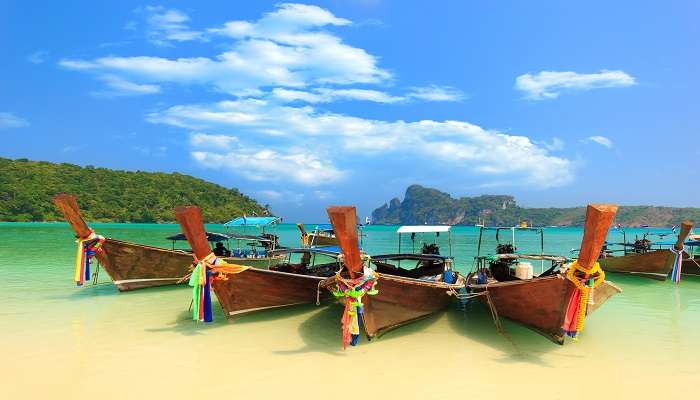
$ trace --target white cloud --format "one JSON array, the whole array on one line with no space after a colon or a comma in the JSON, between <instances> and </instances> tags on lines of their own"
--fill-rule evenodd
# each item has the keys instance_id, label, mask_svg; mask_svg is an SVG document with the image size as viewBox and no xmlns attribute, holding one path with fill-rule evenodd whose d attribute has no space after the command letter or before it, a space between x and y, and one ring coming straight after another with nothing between
<instances>
[{"instance_id":1,"label":"white cloud","mask_svg":"<svg viewBox=\"0 0 700 400\"><path fill-rule=\"evenodd\" d=\"M586 74L581 74L574 72L542 71L535 75L529 74L520 75L516 79L516 88L525 93L525 98L533 100L553 99L558 97L562 92L571 91L584 91L601 88L622 87L634 85L636 83L635 78L620 70L608 71L610 70L602 70L598 73Z\"/></svg>"},{"instance_id":2,"label":"white cloud","mask_svg":"<svg viewBox=\"0 0 700 400\"><path fill-rule=\"evenodd\" d=\"M98 96L104 96L108 97L115 96L124 96L143 95L160 93L160 88L158 85L148 84L138 84L114 75L104 75L97 78L104 81L109 90L97 92L93 93Z\"/></svg>"},{"instance_id":3,"label":"white cloud","mask_svg":"<svg viewBox=\"0 0 700 400\"><path fill-rule=\"evenodd\" d=\"M346 173L338 169L328 160L323 160L314 152L308 152L298 148L291 148L284 150L275 150L264 148L255 148L251 146L241 146L229 152L195 151L191 153L193 158L204 167L218 169L225 169L254 181L289 181L308 186L317 186L340 180Z\"/></svg>"},{"instance_id":4,"label":"white cloud","mask_svg":"<svg viewBox=\"0 0 700 400\"><path fill-rule=\"evenodd\" d=\"M41 64L45 62L49 54L49 52L45 50L39 50L27 56L27 60L31 63L36 64Z\"/></svg>"},{"instance_id":5,"label":"white cloud","mask_svg":"<svg viewBox=\"0 0 700 400\"><path fill-rule=\"evenodd\" d=\"M313 193L319 200L326 200L332 197L332 193L328 191L318 190L314 190Z\"/></svg>"},{"instance_id":6,"label":"white cloud","mask_svg":"<svg viewBox=\"0 0 700 400\"><path fill-rule=\"evenodd\" d=\"M147 37L150 42L159 46L172 46L171 42L182 42L196 40L204 41L206 38L203 32L192 30L187 24L190 20L189 16L178 10L174 9L167 9L161 6L146 6L143 11L146 13Z\"/></svg>"},{"instance_id":7,"label":"white cloud","mask_svg":"<svg viewBox=\"0 0 700 400\"><path fill-rule=\"evenodd\" d=\"M12 113L8 112L0 112L0 129L7 128L18 128L25 127L30 125L27 120Z\"/></svg>"},{"instance_id":8,"label":"white cloud","mask_svg":"<svg viewBox=\"0 0 700 400\"><path fill-rule=\"evenodd\" d=\"M119 74L129 81L154 84L166 83L210 85L216 89L235 95L264 87L284 87L301 88L311 85L337 85L381 83L391 79L391 74L377 66L377 59L362 49L344 44L341 39L333 34L319 29L325 26L340 26L350 24L347 20L337 17L320 7L294 4L282 4L274 11L265 15L256 22L240 21L231 21L222 28L211 29L210 34L222 35L234 41L225 51L214 57L194 57L173 59L143 56L127 57L110 56L89 60L66 59L59 62L64 68L101 74ZM177 27L184 22L183 15L169 13L160 16L159 23L167 21ZM182 39L190 36L180 33L171 40Z\"/></svg>"},{"instance_id":9,"label":"white cloud","mask_svg":"<svg viewBox=\"0 0 700 400\"><path fill-rule=\"evenodd\" d=\"M553 138L552 138L551 142L542 142L541 145L545 148L550 151L558 151L562 150L565 146L565 145L564 141L559 138L555 137Z\"/></svg>"},{"instance_id":10,"label":"white cloud","mask_svg":"<svg viewBox=\"0 0 700 400\"><path fill-rule=\"evenodd\" d=\"M591 136L587 138L582 140L583 143L596 143L609 149L613 148L613 144L612 140L604 136L601 136L597 135L595 136Z\"/></svg>"},{"instance_id":11,"label":"white cloud","mask_svg":"<svg viewBox=\"0 0 700 400\"><path fill-rule=\"evenodd\" d=\"M278 88L272 89L272 96L285 102L300 101L311 103L326 103L341 100L354 100L367 101L381 103L395 103L404 101L405 98L391 95L381 91L365 89L340 89L318 88L311 92Z\"/></svg>"},{"instance_id":12,"label":"white cloud","mask_svg":"<svg viewBox=\"0 0 700 400\"><path fill-rule=\"evenodd\" d=\"M272 190L261 190L256 192L257 196L261 199L268 201L273 201L277 204L282 203L290 203L300 205L305 197L303 193L294 192L286 190L282 191Z\"/></svg>"},{"instance_id":13,"label":"white cloud","mask_svg":"<svg viewBox=\"0 0 700 400\"><path fill-rule=\"evenodd\" d=\"M371 120L336 113L320 112L310 106L293 107L257 99L247 99L235 101L224 101L212 104L175 106L162 111L149 114L149 122L199 129L215 129L220 132L239 132L251 141L267 140L274 137L280 138L275 142L283 149L291 144L305 148L322 149L327 146L337 152L341 150L350 157L371 157L379 153L389 161L392 156L384 153L397 152L396 156L410 154L414 157L428 157L433 161L443 162L467 172L490 176L508 176L521 183L547 187L559 186L569 183L573 178L573 166L570 160L550 155L548 149L533 142L527 137L486 130L476 125L460 121L435 121L427 120L412 122ZM249 161L252 157L247 157L236 165L229 161L228 166L233 169L254 169L259 166ZM307 178L294 177L298 183L312 184L318 182L311 176ZM295 175L299 172L288 167L280 169L280 173ZM273 150L269 158L275 161L284 159ZM325 168L323 162L318 162L319 171Z\"/></svg>"},{"instance_id":14,"label":"white cloud","mask_svg":"<svg viewBox=\"0 0 700 400\"><path fill-rule=\"evenodd\" d=\"M413 87L407 95L407 97L417 99L428 101L449 101L451 102L464 100L465 96L461 91L455 88L447 86L442 86L433 85L426 87Z\"/></svg>"},{"instance_id":15,"label":"white cloud","mask_svg":"<svg viewBox=\"0 0 700 400\"><path fill-rule=\"evenodd\" d=\"M239 142L238 138L234 136L220 135L215 135L203 133L192 133L190 137L190 142L192 146L200 148L209 148L223 150L230 150L233 146Z\"/></svg>"}]
</instances>

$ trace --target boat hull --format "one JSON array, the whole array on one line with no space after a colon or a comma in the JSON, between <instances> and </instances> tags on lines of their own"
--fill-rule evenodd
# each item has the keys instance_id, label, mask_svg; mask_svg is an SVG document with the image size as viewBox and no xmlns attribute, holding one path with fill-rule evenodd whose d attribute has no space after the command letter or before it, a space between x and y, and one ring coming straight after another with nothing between
<instances>
[{"instance_id":1,"label":"boat hull","mask_svg":"<svg viewBox=\"0 0 700 400\"><path fill-rule=\"evenodd\" d=\"M448 284L440 282L432 282L381 274L377 282L378 295L366 295L362 298L363 306L363 324L366 335L370 339L377 337L393 329L409 323L418 319L426 317L447 307L456 298L452 295L462 288L464 284Z\"/></svg>"},{"instance_id":2,"label":"boat hull","mask_svg":"<svg viewBox=\"0 0 700 400\"><path fill-rule=\"evenodd\" d=\"M673 267L675 256L671 251L667 249L657 250L641 254L629 254L624 256L600 258L598 261L605 272L623 273L639 275L650 278L660 280L665 280Z\"/></svg>"},{"instance_id":3,"label":"boat hull","mask_svg":"<svg viewBox=\"0 0 700 400\"><path fill-rule=\"evenodd\" d=\"M302 304L309 304L316 303L319 290L319 283L326 278L252 268L237 274L229 274L226 280L214 280L212 287L223 309L228 317L244 313L260 310ZM324 298L329 297L325 291L321 291L320 297Z\"/></svg>"},{"instance_id":4,"label":"boat hull","mask_svg":"<svg viewBox=\"0 0 700 400\"><path fill-rule=\"evenodd\" d=\"M337 238L333 237L323 236L321 235L309 234L309 242L311 246L337 246L338 242Z\"/></svg>"},{"instance_id":5,"label":"boat hull","mask_svg":"<svg viewBox=\"0 0 700 400\"><path fill-rule=\"evenodd\" d=\"M185 283L182 278L188 274L191 270L193 259L193 254L187 252L144 245L108 238L103 245L103 251L98 255L98 259L109 276L120 291L127 291L145 288ZM268 258L225 258L225 262L260 268L266 268L272 265L277 265L285 259L282 255Z\"/></svg>"},{"instance_id":6,"label":"boat hull","mask_svg":"<svg viewBox=\"0 0 700 400\"><path fill-rule=\"evenodd\" d=\"M248 266L261 269L268 269L273 266L279 265L287 259L284 255L277 255L277 256L258 258L234 257L224 257L222 258L226 263L233 264Z\"/></svg>"},{"instance_id":7,"label":"boat hull","mask_svg":"<svg viewBox=\"0 0 700 400\"><path fill-rule=\"evenodd\" d=\"M575 287L572 283L560 275L539 278L493 283L486 285L469 285L468 290L473 293L482 293L488 291L492 303L499 315L521 324L543 335L558 344L564 344L565 335L562 329L568 303ZM590 308L589 313L594 311L604 303L607 299L622 290L606 281L594 292L594 305ZM486 302L486 298L482 296L481 301Z\"/></svg>"},{"instance_id":8,"label":"boat hull","mask_svg":"<svg viewBox=\"0 0 700 400\"><path fill-rule=\"evenodd\" d=\"M192 265L193 259L191 254L179 251L175 251L107 238L102 246L103 250L98 256L100 263L120 291L124 291L175 284L188 274Z\"/></svg>"},{"instance_id":9,"label":"boat hull","mask_svg":"<svg viewBox=\"0 0 700 400\"><path fill-rule=\"evenodd\" d=\"M682 274L687 275L693 275L700 276L700 258L697 257L693 259L688 258L684 259L682 267Z\"/></svg>"}]
</instances>

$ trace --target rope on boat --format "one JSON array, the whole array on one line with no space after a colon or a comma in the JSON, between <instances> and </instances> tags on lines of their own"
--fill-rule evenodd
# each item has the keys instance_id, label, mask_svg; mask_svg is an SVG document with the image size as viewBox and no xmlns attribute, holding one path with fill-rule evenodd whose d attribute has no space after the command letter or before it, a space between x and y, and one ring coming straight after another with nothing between
<instances>
[{"instance_id":1,"label":"rope on boat","mask_svg":"<svg viewBox=\"0 0 700 400\"><path fill-rule=\"evenodd\" d=\"M676 283L677 285L680 284L682 269L683 258L682 255L685 249L684 245L679 251L673 246L669 249L675 256L672 273L671 272L671 277L672 281Z\"/></svg>"},{"instance_id":2,"label":"rope on boat","mask_svg":"<svg viewBox=\"0 0 700 400\"><path fill-rule=\"evenodd\" d=\"M566 311L565 318L562 328L565 333L576 341L578 340L578 334L583 330L588 306L593 305L594 289L601 285L605 279L605 274L597 261L591 268L586 268L581 265L575 259L566 272L566 278L574 284L575 288L569 300ZM583 273L583 277L576 276L577 272Z\"/></svg>"},{"instance_id":3,"label":"rope on boat","mask_svg":"<svg viewBox=\"0 0 700 400\"><path fill-rule=\"evenodd\" d=\"M196 265L190 275L189 280L189 285L193 287L192 299L193 301L192 305L193 320L198 321L209 322L213 322L213 316L211 304L211 285L213 280L228 280L227 274L238 274L252 267L225 263L216 257L213 252L200 260L195 257Z\"/></svg>"},{"instance_id":4,"label":"rope on boat","mask_svg":"<svg viewBox=\"0 0 700 400\"><path fill-rule=\"evenodd\" d=\"M495 306L491 298L490 293L487 286L486 290L482 291L483 292L460 293L456 291L452 288L448 291L448 295L454 296L459 300L467 300L483 296L485 297L488 306L493 320L497 330L499 333L503 333L502 327L499 315Z\"/></svg>"},{"instance_id":5,"label":"rope on boat","mask_svg":"<svg viewBox=\"0 0 700 400\"><path fill-rule=\"evenodd\" d=\"M102 246L105 241L103 236L95 234L94 230L90 229L87 237L83 238L77 238L76 242L77 244L75 265L74 276L74 280L78 286L82 286L85 282L91 280L90 267L90 261L95 255L103 251Z\"/></svg>"},{"instance_id":6,"label":"rope on boat","mask_svg":"<svg viewBox=\"0 0 700 400\"><path fill-rule=\"evenodd\" d=\"M379 276L377 273L365 265L362 276L354 279L344 279L338 271L335 276L336 287L332 294L337 298L344 297L345 308L341 320L343 339L342 337L343 349L347 348L347 345L355 346L359 343L360 331L362 320L363 309L362 298L365 294L370 295L375 295L379 293L376 287Z\"/></svg>"}]
</instances>

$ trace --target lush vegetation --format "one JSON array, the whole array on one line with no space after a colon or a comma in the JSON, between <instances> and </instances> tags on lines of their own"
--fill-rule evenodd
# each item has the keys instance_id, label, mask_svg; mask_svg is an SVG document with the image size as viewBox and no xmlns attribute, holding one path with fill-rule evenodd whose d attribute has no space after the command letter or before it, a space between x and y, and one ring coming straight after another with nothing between
<instances>
[{"instance_id":1,"label":"lush vegetation","mask_svg":"<svg viewBox=\"0 0 700 400\"><path fill-rule=\"evenodd\" d=\"M524 219L537 226L560 226L583 225L585 214L585 207L563 208L525 208L518 206L513 196L499 195L488 195L473 197L452 198L449 194L418 185L412 185L407 188L403 202L396 198L376 209L372 214L374 224L432 224L471 225L481 222L487 225L500 225L511 226ZM622 206L617 215L616 222L628 226L645 225L656 226L668 226L679 223L684 219L700 221L700 208L681 208L650 206Z\"/></svg>"},{"instance_id":2,"label":"lush vegetation","mask_svg":"<svg viewBox=\"0 0 700 400\"><path fill-rule=\"evenodd\" d=\"M155 173L136 171L121 171L89 166L85 167L64 163L60 164L31 161L24 159L13 160L0 158L0 221L46 221L63 220L62 216L51 201L52 196L63 192L75 195L86 219L93 221L138 222L169 222L175 220L173 211L175 206L195 204L201 207L206 222L224 222L243 213L265 215L267 209L235 189L230 189L189 176L176 173Z\"/></svg>"}]
</instances>

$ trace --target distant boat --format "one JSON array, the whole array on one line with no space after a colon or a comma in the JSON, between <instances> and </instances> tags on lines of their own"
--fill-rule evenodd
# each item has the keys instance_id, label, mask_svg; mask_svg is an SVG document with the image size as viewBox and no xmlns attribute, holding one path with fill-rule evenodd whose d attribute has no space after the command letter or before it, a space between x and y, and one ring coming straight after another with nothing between
<instances>
[{"instance_id":1,"label":"distant boat","mask_svg":"<svg viewBox=\"0 0 700 400\"><path fill-rule=\"evenodd\" d=\"M91 280L96 283L100 266L106 271L119 291L123 291L183 283L183 277L189 274L192 263L192 254L186 250L163 248L114 239L109 237L104 238L96 234L87 224L81 214L76 198L68 194L58 194L52 199L75 233L76 237L84 242L85 249L79 252L78 256L85 260L76 273L75 279L79 286ZM266 251L262 250L242 257L225 257L229 262L260 267L268 267L282 261L284 257L279 255L267 257ZM90 264L87 259L88 247L101 240L101 248L93 255L100 262L90 271ZM232 240L231 234L209 232L205 240L210 244ZM266 245L272 243L270 238L248 237L242 239ZM167 238L174 241L183 240L184 236L175 235Z\"/></svg>"},{"instance_id":2,"label":"distant boat","mask_svg":"<svg viewBox=\"0 0 700 400\"><path fill-rule=\"evenodd\" d=\"M619 256L615 256L613 251L605 251L606 256L599 260L601 267L607 272L625 273L639 275L659 280L665 280L674 267L675 255L669 248L662 248L652 249L653 246L661 246L662 244L657 242L655 243L647 239L647 234L631 243L627 243L625 234L623 230L623 243L615 243L611 245L623 246L621 250L614 250L624 253ZM681 229L675 244L666 244L670 247L672 245L678 250L683 249L683 243L692 228L692 223L689 221L684 221L681 226Z\"/></svg>"},{"instance_id":3,"label":"distant boat","mask_svg":"<svg viewBox=\"0 0 700 400\"><path fill-rule=\"evenodd\" d=\"M473 294L486 294L480 300L495 309L498 314L519 323L542 334L556 343L563 344L567 335L576 337L578 330L572 328L571 322L579 318L580 309L572 316L572 300L576 294L576 286L571 282L567 265L567 257L544 254L543 228L497 227L483 227L480 231L476 261L476 269L467 276L467 290ZM578 261L583 268L592 268L597 259L604 242L606 232L616 211L616 207L604 206L589 206L586 218L584 236L581 247L587 249L581 252ZM540 235L540 254L524 254L517 252L515 245L515 231L533 231ZM607 298L622 291L607 281L596 284L595 295L595 304L583 311L589 313L593 311L605 302ZM496 231L496 255L483 255L481 246L485 230ZM548 262L552 265L538 275L534 275L532 266L527 260ZM512 242L498 242L499 234L501 230L512 231ZM580 282L581 276L575 275L574 279Z\"/></svg>"}]
</instances>

